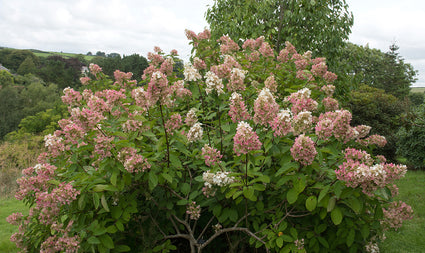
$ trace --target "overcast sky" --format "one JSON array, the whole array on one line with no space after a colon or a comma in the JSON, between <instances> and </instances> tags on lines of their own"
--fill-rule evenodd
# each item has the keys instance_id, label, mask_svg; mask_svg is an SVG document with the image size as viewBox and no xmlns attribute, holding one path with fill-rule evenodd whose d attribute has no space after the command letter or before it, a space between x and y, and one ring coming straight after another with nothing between
<instances>
[{"instance_id":1,"label":"overcast sky","mask_svg":"<svg viewBox=\"0 0 425 253\"><path fill-rule=\"evenodd\" d=\"M182 58L187 59L190 53L190 47L184 33L185 28L200 33L207 25L204 16L208 4L212 4L214 0L121 0L105 0L101 1L89 0L7 0L0 0L0 46L22 49L38 49L48 51L59 51L74 53L82 53L102 51L108 53L116 52L122 54L129 55L135 53L145 56L157 46L168 52L173 49L177 49ZM355 20L349 40L354 43L380 49L385 52L394 41L400 48L399 52L406 62L411 63L419 72L418 80L414 86L425 86L425 1L419 0L347 0Z\"/></svg>"}]
</instances>

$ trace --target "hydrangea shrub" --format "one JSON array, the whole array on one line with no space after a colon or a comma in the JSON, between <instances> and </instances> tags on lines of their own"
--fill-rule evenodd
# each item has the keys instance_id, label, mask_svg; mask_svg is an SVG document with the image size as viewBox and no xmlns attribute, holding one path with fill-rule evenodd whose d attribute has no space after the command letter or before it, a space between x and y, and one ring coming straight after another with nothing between
<instances>
[{"instance_id":1,"label":"hydrangea shrub","mask_svg":"<svg viewBox=\"0 0 425 253\"><path fill-rule=\"evenodd\" d=\"M69 88L64 90L63 102L69 106L70 117L59 122L60 129L44 138L48 152L40 155L38 164L23 171L23 177L18 180L20 188L15 197L30 205L29 215L13 214L7 220L20 228L11 238L23 252L166 252L173 250L181 252L231 252L258 248L259 252L356 252L375 248L386 229L397 228L413 214L411 208L403 202L392 202L397 191L393 181L405 175L406 166L386 163L384 157L371 155L373 147L385 145L385 137L368 135L370 126L350 126L351 113L341 107L333 96L335 75L327 70L324 58L311 58L311 53L300 54L289 42L277 56L263 37L246 40L242 47L224 35L219 41L210 41L209 30L200 33L185 32L193 45L191 62L186 64L182 75L173 69L176 50L167 55L159 48L148 55L151 64L145 71L141 85L131 79L133 74L116 71L112 80L96 65L90 65L91 77L82 79L83 87L80 92Z\"/></svg>"}]
</instances>

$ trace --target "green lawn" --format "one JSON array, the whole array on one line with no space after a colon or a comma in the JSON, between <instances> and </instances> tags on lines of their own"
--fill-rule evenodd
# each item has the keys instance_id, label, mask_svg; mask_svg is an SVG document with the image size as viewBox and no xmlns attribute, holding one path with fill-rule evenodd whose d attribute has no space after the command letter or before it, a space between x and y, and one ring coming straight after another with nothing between
<instances>
[{"instance_id":1,"label":"green lawn","mask_svg":"<svg viewBox=\"0 0 425 253\"><path fill-rule=\"evenodd\" d=\"M414 213L414 219L404 222L402 227L398 231L394 232L392 231L385 234L387 238L380 246L381 252L386 253L420 253L425 252L425 171L409 171L404 178L400 179L397 184L399 188L399 195L397 199L401 200L412 206Z\"/></svg>"},{"instance_id":2,"label":"green lawn","mask_svg":"<svg viewBox=\"0 0 425 253\"><path fill-rule=\"evenodd\" d=\"M0 199L0 252L10 253L19 252L14 243L10 242L10 237L13 233L17 232L17 227L9 224L5 219L11 214L17 212L21 212L24 214L28 213L27 209L23 202L21 202L13 198L9 198L5 199Z\"/></svg>"},{"instance_id":3,"label":"green lawn","mask_svg":"<svg viewBox=\"0 0 425 253\"><path fill-rule=\"evenodd\" d=\"M412 89L411 87L411 92L424 93L425 91L425 87L413 87Z\"/></svg>"}]
</instances>

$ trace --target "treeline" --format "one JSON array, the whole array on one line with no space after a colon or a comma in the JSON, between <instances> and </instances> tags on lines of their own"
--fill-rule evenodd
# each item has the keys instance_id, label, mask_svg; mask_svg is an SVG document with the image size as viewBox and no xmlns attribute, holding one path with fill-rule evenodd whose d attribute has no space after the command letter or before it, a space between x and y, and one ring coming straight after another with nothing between
<instances>
[{"instance_id":1,"label":"treeline","mask_svg":"<svg viewBox=\"0 0 425 253\"><path fill-rule=\"evenodd\" d=\"M0 62L6 70L0 70L0 140L4 140L8 133L9 139L16 138L25 134L39 134L46 130L53 131L57 125L57 121L63 117L67 112L61 103L60 97L64 88L69 87L80 89L80 77L86 74L85 71L90 63L95 63L102 67L105 74L112 76L116 69L126 72L132 72L134 79L140 81L144 70L149 64L146 58L137 54L122 57L116 53L110 55L90 57L90 61L83 55L74 55L77 57L66 57L59 55L54 55L46 57L40 57L29 50L20 50L5 48L0 50Z\"/></svg>"}]
</instances>

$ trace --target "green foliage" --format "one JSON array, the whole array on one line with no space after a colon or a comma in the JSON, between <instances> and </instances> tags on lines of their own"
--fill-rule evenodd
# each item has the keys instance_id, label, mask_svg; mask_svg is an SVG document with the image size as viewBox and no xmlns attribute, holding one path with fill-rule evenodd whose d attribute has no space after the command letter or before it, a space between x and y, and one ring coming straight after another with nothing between
<instances>
[{"instance_id":1,"label":"green foliage","mask_svg":"<svg viewBox=\"0 0 425 253\"><path fill-rule=\"evenodd\" d=\"M38 57L30 51L28 50L23 50L5 49L1 49L0 52L0 61L4 66L13 71L16 72L20 66L27 58L31 59L34 64L37 65L38 63Z\"/></svg>"},{"instance_id":2,"label":"green foliage","mask_svg":"<svg viewBox=\"0 0 425 253\"><path fill-rule=\"evenodd\" d=\"M27 57L20 65L17 71L18 74L21 75L29 74L37 72L36 71L36 66L32 58L31 57Z\"/></svg>"},{"instance_id":3,"label":"green foliage","mask_svg":"<svg viewBox=\"0 0 425 253\"><path fill-rule=\"evenodd\" d=\"M29 137L18 141L8 142L2 142L0 145L0 196L13 196L14 192L16 191L18 186L16 182L16 179L22 176L22 170L31 166L37 161L37 157L39 153L44 151L43 147L42 138L34 136L36 137Z\"/></svg>"},{"instance_id":4,"label":"green foliage","mask_svg":"<svg viewBox=\"0 0 425 253\"><path fill-rule=\"evenodd\" d=\"M341 73L345 74L340 76L348 82L353 89L363 84L376 88L384 90L388 93L400 99L402 99L408 95L410 90L410 86L416 81L417 72L410 63L405 63L402 57L400 57L397 51L399 48L394 44L390 46L390 51L385 53L377 49L356 45L351 43L347 43L340 58L338 60L342 69Z\"/></svg>"},{"instance_id":5,"label":"green foliage","mask_svg":"<svg viewBox=\"0 0 425 253\"><path fill-rule=\"evenodd\" d=\"M346 107L350 109L353 115L352 123L356 125L364 124L372 127L371 134L379 134L386 137L388 144L383 148L378 150L379 153L383 153L388 160L395 161L396 159L396 145L397 141L396 134L401 125L400 119L403 113L405 113L408 107L392 95L385 92L384 90L375 88L366 85L362 85L355 90L351 92L348 100L345 104Z\"/></svg>"},{"instance_id":6,"label":"green foliage","mask_svg":"<svg viewBox=\"0 0 425 253\"><path fill-rule=\"evenodd\" d=\"M10 85L13 85L14 83L13 75L7 71L5 70L0 70L0 90L3 87Z\"/></svg>"},{"instance_id":7,"label":"green foliage","mask_svg":"<svg viewBox=\"0 0 425 253\"><path fill-rule=\"evenodd\" d=\"M424 169L425 167L425 104L415 109L408 125L401 127L397 134L398 138L397 149L397 154L407 158L408 164L418 169Z\"/></svg>"},{"instance_id":8,"label":"green foliage","mask_svg":"<svg viewBox=\"0 0 425 253\"><path fill-rule=\"evenodd\" d=\"M2 140L4 136L10 132L18 130L18 126L21 120L27 116L30 116L42 111L55 107L55 105L60 99L58 90L56 85L52 84L46 85L41 79L31 75L24 76L26 77L19 76L15 78L15 82L20 85L10 85L0 89L0 99L2 102L0 105L0 137Z\"/></svg>"},{"instance_id":9,"label":"green foliage","mask_svg":"<svg viewBox=\"0 0 425 253\"><path fill-rule=\"evenodd\" d=\"M168 252L176 249L180 252L218 252L253 251L257 248L278 252L361 252L367 242L378 239L384 231L380 221L385 217L382 208L393 200L389 188L381 183L376 191L365 193L364 185L350 187L334 172L345 164L344 151L349 147L360 148L359 139L347 121L341 138L334 133L327 138L320 137L309 124L300 134L295 132L295 118L310 111L316 119L326 114L325 98L330 99L322 89L332 90L331 81L324 76L316 74L314 81L296 74L299 70L293 60L276 60L275 56L261 55L257 49L235 50L222 54L215 39L197 39L191 42L195 48L194 61L203 60L206 67L197 70L186 65L184 83L168 64L178 61L175 56L158 53L145 73L144 87L137 87L133 80L112 80L92 65L92 78L82 93L70 89L66 89L63 100L69 107L70 117L60 121L61 130L45 137L48 152L41 159L40 164L26 170L17 195L31 206L30 222L18 221L24 227L14 237L33 253L50 247L49 242L70 242L62 250L78 251L87 252ZM277 116L280 108L292 108L292 130L286 134L277 134L273 120L285 123ZM236 97L235 89L240 95L249 115L244 121L232 119L232 106L228 99ZM238 71L245 74L240 88L232 88L234 79L230 75ZM307 65L302 73L311 75L313 60L306 54ZM311 141L311 146L303 146L295 152L301 138ZM209 148L220 154L215 162L209 163L213 156L205 150ZM295 96L303 96L301 109L296 110ZM259 60L250 60L248 53L258 52ZM189 123L191 111L195 113L197 124ZM312 161L304 162L298 155L308 156ZM372 164L376 158L373 154L366 157ZM275 113L270 120L262 119L270 113ZM342 111L337 108L331 112L338 114ZM275 85L271 84L271 76L275 78ZM42 179L42 184L32 183ZM309 108L304 102L314 106Z\"/></svg>"},{"instance_id":10,"label":"green foliage","mask_svg":"<svg viewBox=\"0 0 425 253\"><path fill-rule=\"evenodd\" d=\"M222 35L226 34L236 41L243 41L249 38L256 38L262 35L274 46L276 51L278 51L283 48L285 41L290 41L295 47L304 52L308 50L312 51L314 56L325 56L328 60L328 64L333 67L337 62L335 58L340 52L351 31L351 27L353 23L352 13L348 12L348 6L344 0L332 1L328 0L322 1L316 1L306 0L298 1L292 0L288 1L280 0L254 1L239 0L235 1L223 0L218 0L208 9L205 15L206 19L209 24L213 37L217 39Z\"/></svg>"}]
</instances>

